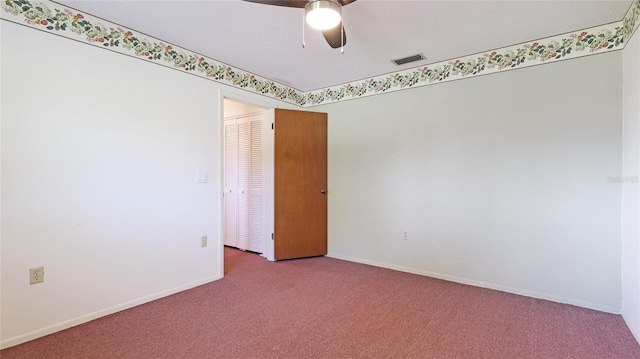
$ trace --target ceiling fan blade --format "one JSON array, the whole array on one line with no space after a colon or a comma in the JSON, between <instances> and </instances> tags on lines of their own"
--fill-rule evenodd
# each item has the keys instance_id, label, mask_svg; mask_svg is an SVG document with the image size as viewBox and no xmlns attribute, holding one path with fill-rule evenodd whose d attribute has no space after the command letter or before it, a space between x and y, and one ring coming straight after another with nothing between
<instances>
[{"instance_id":1,"label":"ceiling fan blade","mask_svg":"<svg viewBox=\"0 0 640 359\"><path fill-rule=\"evenodd\" d=\"M345 6L356 1L357 0L339 0L339 1L343 7L344 6Z\"/></svg>"},{"instance_id":2,"label":"ceiling fan blade","mask_svg":"<svg viewBox=\"0 0 640 359\"><path fill-rule=\"evenodd\" d=\"M322 31L325 39L329 45L333 48L340 48L344 44L345 46L347 42L346 31L342 27L342 23L339 23L338 25L331 29L326 30ZM342 39L341 33L344 37Z\"/></svg>"},{"instance_id":3,"label":"ceiling fan blade","mask_svg":"<svg viewBox=\"0 0 640 359\"><path fill-rule=\"evenodd\" d=\"M242 1L267 5L271 5L288 7L301 8L305 8L305 7L308 2L309 1L303 0L244 0ZM348 1L350 0L346 0L344 1Z\"/></svg>"}]
</instances>

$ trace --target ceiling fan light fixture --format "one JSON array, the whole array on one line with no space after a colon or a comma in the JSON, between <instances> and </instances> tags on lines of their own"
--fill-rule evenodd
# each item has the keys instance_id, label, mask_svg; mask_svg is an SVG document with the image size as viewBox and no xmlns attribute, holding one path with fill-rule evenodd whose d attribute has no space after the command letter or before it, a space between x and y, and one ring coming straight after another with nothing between
<instances>
[{"instance_id":1,"label":"ceiling fan light fixture","mask_svg":"<svg viewBox=\"0 0 640 359\"><path fill-rule=\"evenodd\" d=\"M305 6L305 17L307 24L313 28L320 30L327 30L333 28L339 24L341 20L341 5L338 3L331 0L317 0L311 1Z\"/></svg>"}]
</instances>

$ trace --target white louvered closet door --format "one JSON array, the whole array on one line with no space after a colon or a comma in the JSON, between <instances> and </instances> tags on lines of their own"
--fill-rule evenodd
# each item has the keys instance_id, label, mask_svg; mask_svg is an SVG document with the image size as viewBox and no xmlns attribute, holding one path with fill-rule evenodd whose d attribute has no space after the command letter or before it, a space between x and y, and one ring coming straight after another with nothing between
<instances>
[{"instance_id":1,"label":"white louvered closet door","mask_svg":"<svg viewBox=\"0 0 640 359\"><path fill-rule=\"evenodd\" d=\"M238 247L238 198L237 194L238 180L238 127L235 119L224 121L224 196L224 244L235 247Z\"/></svg>"},{"instance_id":2,"label":"white louvered closet door","mask_svg":"<svg viewBox=\"0 0 640 359\"><path fill-rule=\"evenodd\" d=\"M250 172L249 185L250 195L249 220L250 224L249 231L249 250L260 253L264 253L265 231L265 202L264 193L263 138L263 114L258 114L248 118L249 122L250 142Z\"/></svg>"},{"instance_id":3,"label":"white louvered closet door","mask_svg":"<svg viewBox=\"0 0 640 359\"><path fill-rule=\"evenodd\" d=\"M237 247L244 250L250 249L250 189L249 185L251 169L251 164L250 127L249 118L245 117L237 119L238 127L238 232L238 243Z\"/></svg>"},{"instance_id":4,"label":"white louvered closet door","mask_svg":"<svg viewBox=\"0 0 640 359\"><path fill-rule=\"evenodd\" d=\"M265 254L265 247L268 236L266 228L267 210L265 200L265 184L268 180L268 175L265 163L267 141L265 137L270 130L267 112L242 117L228 118L224 122L224 244L242 249Z\"/></svg>"}]
</instances>

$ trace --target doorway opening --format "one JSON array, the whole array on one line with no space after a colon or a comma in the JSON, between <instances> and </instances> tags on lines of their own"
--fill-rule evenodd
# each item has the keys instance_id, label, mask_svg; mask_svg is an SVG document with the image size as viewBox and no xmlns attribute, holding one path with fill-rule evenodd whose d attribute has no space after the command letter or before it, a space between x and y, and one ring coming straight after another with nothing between
<instances>
[{"instance_id":1,"label":"doorway opening","mask_svg":"<svg viewBox=\"0 0 640 359\"><path fill-rule=\"evenodd\" d=\"M223 189L222 218L222 232L223 252L230 252L223 247L229 247L257 253L269 260L273 260L273 244L270 237L273 232L273 149L271 127L273 110L263 107L229 98L223 98L223 117L222 140L223 154L222 165L223 169L222 184Z\"/></svg>"},{"instance_id":2,"label":"doorway opening","mask_svg":"<svg viewBox=\"0 0 640 359\"><path fill-rule=\"evenodd\" d=\"M221 186L222 191L221 262L224 270L224 252L227 247L259 253L269 261L292 259L327 255L327 113L271 108L221 96L222 134L222 171Z\"/></svg>"}]
</instances>

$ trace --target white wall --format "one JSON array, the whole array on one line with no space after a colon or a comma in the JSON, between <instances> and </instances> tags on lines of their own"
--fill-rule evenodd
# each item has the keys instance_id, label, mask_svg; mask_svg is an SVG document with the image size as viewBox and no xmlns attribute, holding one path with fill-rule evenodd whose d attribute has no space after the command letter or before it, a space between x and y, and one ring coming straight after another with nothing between
<instances>
[{"instance_id":1,"label":"white wall","mask_svg":"<svg viewBox=\"0 0 640 359\"><path fill-rule=\"evenodd\" d=\"M2 95L2 85L1 87L2 79L2 40L2 26L0 26L0 107L1 109ZM2 191L0 190L0 270L1 272L2 246L2 220L1 222L2 215L1 211L2 207ZM2 147L1 135L2 131L2 114L0 109L0 189L2 188L2 165L1 167ZM2 304L1 300L2 296L2 276L0 271L0 347L1 349L2 327Z\"/></svg>"},{"instance_id":2,"label":"white wall","mask_svg":"<svg viewBox=\"0 0 640 359\"><path fill-rule=\"evenodd\" d=\"M608 183L608 177L621 174L621 51L577 59L312 108L329 114L329 255L578 305L618 313L621 307L621 184ZM408 240L403 240L403 231L408 231Z\"/></svg>"},{"instance_id":3,"label":"white wall","mask_svg":"<svg viewBox=\"0 0 640 359\"><path fill-rule=\"evenodd\" d=\"M263 108L257 107L250 104L245 103L227 99L224 99L223 105L224 109L224 118L243 115L255 113L260 112L266 110Z\"/></svg>"},{"instance_id":4,"label":"white wall","mask_svg":"<svg viewBox=\"0 0 640 359\"><path fill-rule=\"evenodd\" d=\"M1 272L2 346L6 347L165 295L222 277L220 229L220 159L221 95L236 95L238 91L197 77L7 22L0 22L2 36L1 185L2 207L1 230ZM45 266L45 283L28 286L28 267ZM195 184L195 171L208 171L207 184ZM243 99L270 103L260 96L240 91ZM201 235L208 235L209 247L200 248Z\"/></svg>"},{"instance_id":5,"label":"white wall","mask_svg":"<svg viewBox=\"0 0 640 359\"><path fill-rule=\"evenodd\" d=\"M639 168L640 164L640 34L636 33L627 44L623 52L623 177L626 181L623 185L623 206L622 229L623 248L622 291L622 314L626 322L638 341L640 342L640 206L640 197L639 184L635 182L640 174Z\"/></svg>"},{"instance_id":6,"label":"white wall","mask_svg":"<svg viewBox=\"0 0 640 359\"><path fill-rule=\"evenodd\" d=\"M638 275L638 239L626 233L639 228L625 226L624 301L621 305L621 268L620 197L624 186L625 205L637 203L627 186L606 181L621 173L622 52L617 52L312 108L329 113L329 243L330 255L616 312L623 306L623 315L638 337L638 281L628 281L629 276ZM267 107L293 107L118 54L0 21L2 41L1 178L1 345L5 347L222 276L219 225L220 94ZM625 78L638 78L638 37L624 50ZM625 113L637 114L638 82L625 83ZM628 131L635 118L625 115L625 156L637 150L638 132ZM28 268L40 265L46 268L45 284L27 285ZM197 170L208 170L209 183L197 185L193 179ZM208 234L210 247L199 248L199 237ZM401 240L406 229L410 239Z\"/></svg>"}]
</instances>

